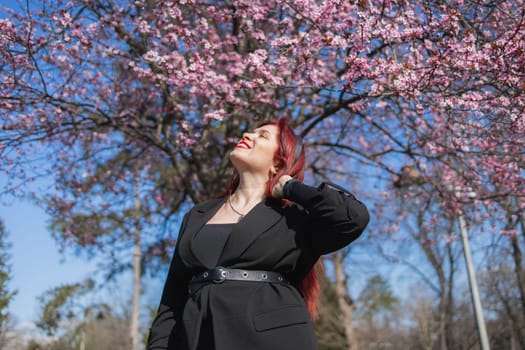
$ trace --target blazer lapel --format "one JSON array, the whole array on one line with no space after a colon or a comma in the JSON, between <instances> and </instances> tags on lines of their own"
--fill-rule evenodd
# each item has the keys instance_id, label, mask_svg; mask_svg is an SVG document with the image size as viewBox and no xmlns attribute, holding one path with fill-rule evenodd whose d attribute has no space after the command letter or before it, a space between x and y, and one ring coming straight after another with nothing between
<instances>
[{"instance_id":1,"label":"blazer lapel","mask_svg":"<svg viewBox=\"0 0 525 350\"><path fill-rule=\"evenodd\" d=\"M193 254L191 247L191 243L197 233L204 225L218 210L224 201L224 198L220 198L205 202L196 206L189 215L187 224L182 236L180 244L180 254L182 259L187 265L196 266L202 266L202 264L198 258Z\"/></svg>"},{"instance_id":2,"label":"blazer lapel","mask_svg":"<svg viewBox=\"0 0 525 350\"><path fill-rule=\"evenodd\" d=\"M241 220L235 225L224 247L219 259L220 263L226 266L233 264L238 257L256 240L259 235L265 232L277 223L282 217L280 204L270 199L266 200L258 204ZM205 224L217 211L224 202L224 198L220 198L197 205L189 216L185 229L182 235L179 249L181 258L188 266L203 267L204 265L192 251L192 242L195 236Z\"/></svg>"},{"instance_id":3,"label":"blazer lapel","mask_svg":"<svg viewBox=\"0 0 525 350\"><path fill-rule=\"evenodd\" d=\"M256 240L258 236L266 231L276 224L283 217L280 209L280 205L269 199L258 204L241 220L235 225L225 245L219 260L222 264L226 266L230 265Z\"/></svg>"}]
</instances>

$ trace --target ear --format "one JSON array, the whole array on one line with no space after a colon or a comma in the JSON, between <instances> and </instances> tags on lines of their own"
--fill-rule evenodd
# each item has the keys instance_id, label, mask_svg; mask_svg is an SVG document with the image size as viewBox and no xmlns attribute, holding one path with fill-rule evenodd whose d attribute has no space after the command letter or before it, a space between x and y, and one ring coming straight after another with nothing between
<instances>
[{"instance_id":1,"label":"ear","mask_svg":"<svg viewBox=\"0 0 525 350\"><path fill-rule=\"evenodd\" d=\"M278 165L274 165L270 168L270 172L272 175L276 175L276 173L277 173L279 169Z\"/></svg>"}]
</instances>

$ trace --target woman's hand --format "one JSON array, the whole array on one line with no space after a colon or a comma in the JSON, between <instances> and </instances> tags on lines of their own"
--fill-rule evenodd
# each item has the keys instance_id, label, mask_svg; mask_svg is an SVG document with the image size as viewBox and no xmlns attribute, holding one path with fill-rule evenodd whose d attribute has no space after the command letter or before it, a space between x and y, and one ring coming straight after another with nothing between
<instances>
[{"instance_id":1,"label":"woman's hand","mask_svg":"<svg viewBox=\"0 0 525 350\"><path fill-rule=\"evenodd\" d=\"M286 182L292 179L292 177L288 175L285 175L281 176L276 184L272 189L272 197L279 199L283 198L283 189Z\"/></svg>"}]
</instances>

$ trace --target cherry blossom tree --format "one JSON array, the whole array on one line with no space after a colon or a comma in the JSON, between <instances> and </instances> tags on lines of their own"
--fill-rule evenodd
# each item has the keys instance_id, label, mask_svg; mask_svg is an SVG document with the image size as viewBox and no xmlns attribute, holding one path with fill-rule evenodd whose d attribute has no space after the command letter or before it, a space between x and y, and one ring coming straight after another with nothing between
<instances>
[{"instance_id":1,"label":"cherry blossom tree","mask_svg":"<svg viewBox=\"0 0 525 350\"><path fill-rule=\"evenodd\" d=\"M169 1L118 3L107 1L59 1L54 4L29 5L22 14L11 13L11 18L2 20L2 67L3 157L11 167L30 157L29 151L17 146L38 141L60 147L49 156L63 163L89 158L104 159L109 152L132 139L154 149L146 153L167 157L194 201L213 193L205 179L188 179L179 165L222 157L221 151L207 157L207 143L227 145L250 120L288 114L295 118L303 135L310 136L313 156L317 150L339 152L395 174L400 158L412 162L436 190L446 193L448 186L468 186L479 191L481 199L521 193L522 189L523 103L523 10L520 2L461 2L441 3L327 1L320 4L307 1L221 2L213 3ZM496 189L490 183L501 178L510 179ZM432 167L439 167L440 178L432 177ZM196 164L190 173L199 173Z\"/></svg>"}]
</instances>

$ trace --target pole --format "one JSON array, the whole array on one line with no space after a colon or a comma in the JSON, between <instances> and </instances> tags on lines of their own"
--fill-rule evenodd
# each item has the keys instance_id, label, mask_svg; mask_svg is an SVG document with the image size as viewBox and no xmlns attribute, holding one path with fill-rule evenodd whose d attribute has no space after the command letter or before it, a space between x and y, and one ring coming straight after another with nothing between
<instances>
[{"instance_id":1,"label":"pole","mask_svg":"<svg viewBox=\"0 0 525 350\"><path fill-rule=\"evenodd\" d=\"M460 210L458 217L459 221L462 240L469 281L469 283L472 299L476 321L477 328L482 350L490 350L489 342L484 320L482 307L480 299L474 270L472 260L466 225L462 211Z\"/></svg>"}]
</instances>

